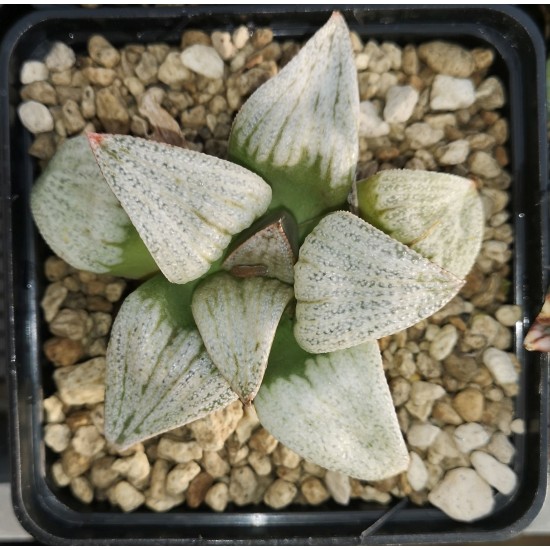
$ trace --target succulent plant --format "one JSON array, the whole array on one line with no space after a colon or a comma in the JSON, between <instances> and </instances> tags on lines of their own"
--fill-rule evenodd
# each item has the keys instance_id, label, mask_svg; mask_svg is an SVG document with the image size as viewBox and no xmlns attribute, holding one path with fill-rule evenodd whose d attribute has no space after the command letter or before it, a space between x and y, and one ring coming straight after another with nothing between
<instances>
[{"instance_id":1,"label":"succulent plant","mask_svg":"<svg viewBox=\"0 0 550 550\"><path fill-rule=\"evenodd\" d=\"M171 145L127 136L92 134L66 141L32 190L32 211L39 230L55 252L77 268L147 280L126 298L114 323L107 354L105 437L121 448L185 424L240 399L246 406L253 401L262 424L279 440L309 460L327 468L368 480L384 479L408 468L408 454L397 420L376 339L401 331L437 311L458 292L480 249L483 227L482 204L473 183L458 176L394 169L354 184L358 155L359 96L349 32L342 15L335 13L278 75L264 84L250 97L236 117L229 141L229 162ZM358 216L350 211L347 199L355 184Z\"/></svg>"}]
</instances>

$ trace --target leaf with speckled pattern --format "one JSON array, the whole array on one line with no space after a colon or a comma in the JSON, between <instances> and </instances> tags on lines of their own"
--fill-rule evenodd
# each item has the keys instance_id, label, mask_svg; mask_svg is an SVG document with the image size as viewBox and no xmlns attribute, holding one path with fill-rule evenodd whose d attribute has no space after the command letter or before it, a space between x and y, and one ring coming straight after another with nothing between
<instances>
[{"instance_id":1,"label":"leaf with speckled pattern","mask_svg":"<svg viewBox=\"0 0 550 550\"><path fill-rule=\"evenodd\" d=\"M120 201L162 272L170 282L184 284L205 274L213 263L220 258L234 235L239 233L267 210L271 199L271 189L259 176L235 164L197 152L129 136L89 134L90 143L105 178Z\"/></svg>"},{"instance_id":2,"label":"leaf with speckled pattern","mask_svg":"<svg viewBox=\"0 0 550 550\"><path fill-rule=\"evenodd\" d=\"M141 286L125 300L115 320L107 353L105 412L105 437L122 450L133 444L200 418L231 403L238 397L211 361L190 313L190 303L195 284L177 285L168 282L161 274Z\"/></svg>"},{"instance_id":3,"label":"leaf with speckled pattern","mask_svg":"<svg viewBox=\"0 0 550 550\"><path fill-rule=\"evenodd\" d=\"M293 336L291 320L284 317L277 331L271 353L265 379L255 400L255 407L262 425L278 440L311 462L356 478L374 481L387 478L406 470L408 466L408 452L397 421L395 410L385 376L377 342L373 341L345 350L317 356L310 355L300 349Z\"/></svg>"},{"instance_id":4,"label":"leaf with speckled pattern","mask_svg":"<svg viewBox=\"0 0 550 550\"><path fill-rule=\"evenodd\" d=\"M233 248L228 254L221 267L235 275L235 271L246 274L248 267L257 267L262 268L263 276L271 277L290 284L294 283L294 265L297 259L298 247L297 239L298 231L295 220L289 212L274 211L259 220L233 244Z\"/></svg>"},{"instance_id":5,"label":"leaf with speckled pattern","mask_svg":"<svg viewBox=\"0 0 550 550\"><path fill-rule=\"evenodd\" d=\"M277 280L260 277L237 279L226 273L220 273L212 276L198 286L192 298L192 309L195 320L209 354L215 364L244 403L250 403L259 389L265 370L274 335L280 318L286 306L293 296L292 287Z\"/></svg>"},{"instance_id":6,"label":"leaf with speckled pattern","mask_svg":"<svg viewBox=\"0 0 550 550\"><path fill-rule=\"evenodd\" d=\"M105 273L132 278L140 278L158 270L155 263L120 204L103 177L85 136L80 136L65 141L32 188L31 197L31 208L34 220L42 236L55 253L75 268L98 273Z\"/></svg>"},{"instance_id":7,"label":"leaf with speckled pattern","mask_svg":"<svg viewBox=\"0 0 550 550\"><path fill-rule=\"evenodd\" d=\"M323 353L351 347L370 339L376 339L398 332L433 314L454 297L463 284L461 280L356 216L348 212L335 212L325 217L305 240L295 267L295 293L297 301L295 335L300 345L309 352Z\"/></svg>"},{"instance_id":8,"label":"leaf with speckled pattern","mask_svg":"<svg viewBox=\"0 0 550 550\"><path fill-rule=\"evenodd\" d=\"M386 170L357 183L357 191L360 217L460 278L465 277L471 269L480 250L484 231L484 216L482 202L473 181L455 175L416 170Z\"/></svg>"},{"instance_id":9,"label":"leaf with speckled pattern","mask_svg":"<svg viewBox=\"0 0 550 550\"><path fill-rule=\"evenodd\" d=\"M342 15L335 12L328 22L309 40L295 57L275 76L255 91L236 116L229 142L229 158L260 174L273 188L273 206L283 206L291 210L300 225L327 210L345 202L355 175L358 153L359 98L357 76L348 28Z\"/></svg>"}]
</instances>

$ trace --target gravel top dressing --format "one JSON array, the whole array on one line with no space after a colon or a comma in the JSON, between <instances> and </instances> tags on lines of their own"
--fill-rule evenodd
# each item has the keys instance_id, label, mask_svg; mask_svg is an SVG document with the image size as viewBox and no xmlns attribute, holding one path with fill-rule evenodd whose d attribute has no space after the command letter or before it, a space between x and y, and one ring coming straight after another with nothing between
<instances>
[{"instance_id":1,"label":"gravel top dressing","mask_svg":"<svg viewBox=\"0 0 550 550\"><path fill-rule=\"evenodd\" d=\"M363 41L351 33L360 97L358 180L391 168L445 172L472 179L483 200L485 227L481 251L459 294L438 312L407 329L379 341L386 376L410 458L408 471L373 484L330 471L304 459L275 439L259 422L254 408L235 401L225 409L119 452L104 439L105 354L112 323L123 299L135 284L122 278L74 269L55 255L48 258L43 268L48 284L41 304L51 335L42 348L50 364L56 390L45 398L44 442L56 456L49 473L55 486L64 487L82 502L106 501L127 513L143 506L156 512L205 506L217 512L262 502L276 510L292 505L319 506L331 499L344 506L353 498L385 504L405 496L418 505L434 505L456 520L472 521L491 513L497 492L508 495L516 488L513 435L524 431L523 421L514 415L514 397L518 391L519 363L512 351L514 326L522 317L521 307L509 303L513 233L509 212L508 125L499 110L507 104L502 82L491 74L494 52L437 41L402 47L390 42ZM45 167L65 139L88 131L149 137L225 159L233 118L250 94L280 71L300 49L300 43L275 41L269 28L257 29L252 35L244 25L231 33L187 30L178 46L158 43L148 45L128 44L119 50L98 34L88 41L88 52L77 52L57 42L42 61L28 61L22 65L19 118L35 138L29 152Z\"/></svg>"}]
</instances>

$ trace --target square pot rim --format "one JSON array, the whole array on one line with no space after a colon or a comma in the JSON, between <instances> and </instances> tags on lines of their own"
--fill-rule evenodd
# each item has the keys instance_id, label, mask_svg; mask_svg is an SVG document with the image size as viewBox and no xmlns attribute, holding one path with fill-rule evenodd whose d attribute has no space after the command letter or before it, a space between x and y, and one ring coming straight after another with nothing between
<instances>
[{"instance_id":1,"label":"square pot rim","mask_svg":"<svg viewBox=\"0 0 550 550\"><path fill-rule=\"evenodd\" d=\"M195 19L207 16L219 17L252 14L258 16L276 16L288 12L288 6L218 6L187 8L103 8L87 13L80 9L40 10L19 20L6 35L0 50L0 75L6 77L12 51L25 36L39 25L55 20L64 21L86 19L97 21L104 19L113 21L125 18L139 19L155 17L168 20L187 17L191 28ZM24 527L41 540L49 542L90 542L89 539L65 538L45 531L29 512L23 493L20 432L16 387L18 383L13 320L16 313L13 298L14 289L13 252L10 245L12 239L11 208L13 197L9 188L3 192L4 244L7 248L5 278L9 306L4 320L9 328L9 371L11 424L10 431L13 445L17 451L12 463L14 509ZM314 542L347 543L351 542L394 543L458 542L505 539L519 532L533 519L542 505L546 488L543 466L547 463L547 431L541 427L539 431L541 451L539 464L540 478L530 508L511 525L491 531L467 527L461 533L371 534L364 541L360 534L366 526L358 527L357 537L292 537L292 542ZM421 40L428 28L435 32L435 19L428 24L416 21L396 22L398 15L415 9L422 17L437 11L450 17L466 8L453 6L369 6L347 5L318 7L308 5L291 8L300 17L311 16L324 17L335 7L356 20L350 27L366 24L375 36L385 28L409 25L407 33ZM476 6L470 10L476 17L497 18L516 21L532 41L531 48L536 60L536 88L537 104L543 104L544 88L540 71L544 69L544 44L532 21L517 8L510 6ZM156 517L153 527L162 525L162 516L185 516L186 512L163 514L135 512L129 517L119 514L95 512L76 512L60 502L53 515L66 514L65 521L76 525L89 522L92 515L99 524L114 516L133 519L123 521L121 527ZM468 33L471 37L497 41L495 48L502 57L505 50L509 50L510 72L519 63L514 54L514 47L496 33L479 24ZM548 422L548 407L544 396L548 386L548 357L539 355L538 364L542 370L540 378L541 394L539 421L545 427ZM225 512L219 524L242 523L242 529L263 523L261 514L246 512ZM315 510L304 512L267 512L273 525L305 521L310 514L325 513ZM38 479L33 480L43 492L41 496L50 506L54 497L42 477L44 473L35 465L33 472ZM466 24L450 24L436 32L443 38L467 33ZM545 151L546 135L543 114L537 126L539 152ZM351 521L364 515L363 511L350 511L343 508L335 522ZM546 193L542 177L547 173L546 158L541 154L538 159L539 188ZM107 537L96 541L127 544L150 542L155 538L121 539L117 541ZM189 520L207 525L214 512L189 514ZM8 119L5 115L1 124L2 137L10 149ZM8 182L11 175L8 153L4 151L2 166ZM524 125L517 117L510 119L511 133L516 134ZM161 541L178 544L196 542L196 538L172 538ZM526 239L525 227L520 220L515 220L520 242ZM540 254L544 264L548 266L548 250L546 242L541 242ZM268 543L286 541L290 539L264 538L253 538L254 543ZM548 234L547 214L540 214L541 233ZM375 516L383 516L402 513L389 507ZM8 114L8 93L1 100L0 109ZM441 513L424 510L427 517L436 522ZM511 84L510 93L520 94L521 82ZM365 22L372 15L380 17L379 23ZM253 522L241 522L245 515L254 515ZM547 279L545 271L542 275L541 289L547 285ZM231 542L251 542L248 538L240 540L231 538ZM516 299L523 292L516 286ZM516 340L523 333L516 331ZM516 255L515 260L526 260ZM228 542L222 539L211 542ZM545 193L542 203L548 199ZM35 458L41 454L37 449Z\"/></svg>"}]
</instances>

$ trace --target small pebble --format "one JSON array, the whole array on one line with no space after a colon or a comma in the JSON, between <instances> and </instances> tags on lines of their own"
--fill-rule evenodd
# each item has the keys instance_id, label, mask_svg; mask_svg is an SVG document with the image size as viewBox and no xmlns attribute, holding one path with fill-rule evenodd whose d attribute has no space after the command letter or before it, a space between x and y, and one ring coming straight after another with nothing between
<instances>
[{"instance_id":1,"label":"small pebble","mask_svg":"<svg viewBox=\"0 0 550 550\"><path fill-rule=\"evenodd\" d=\"M437 75L434 80L432 86L430 100L430 106L432 110L439 111L453 111L470 107L475 101L475 91L471 80L444 75Z\"/></svg>"},{"instance_id":2,"label":"small pebble","mask_svg":"<svg viewBox=\"0 0 550 550\"><path fill-rule=\"evenodd\" d=\"M407 471L407 479L413 490L420 491L424 489L428 481L428 472L424 463L418 454L413 451L409 453L410 459L409 467Z\"/></svg>"},{"instance_id":3,"label":"small pebble","mask_svg":"<svg viewBox=\"0 0 550 550\"><path fill-rule=\"evenodd\" d=\"M281 509L289 505L292 501L297 493L297 489L295 485L287 481L278 478L267 490L264 497L264 502L273 509Z\"/></svg>"},{"instance_id":4,"label":"small pebble","mask_svg":"<svg viewBox=\"0 0 550 550\"><path fill-rule=\"evenodd\" d=\"M181 60L184 66L199 74L211 79L219 79L223 77L224 71L224 64L222 59L214 48L200 44L196 44L184 50L181 55Z\"/></svg>"},{"instance_id":5,"label":"small pebble","mask_svg":"<svg viewBox=\"0 0 550 550\"><path fill-rule=\"evenodd\" d=\"M462 424L455 429L454 438L457 446L460 451L464 453L468 453L487 444L490 438L490 434L481 424L472 422L470 423Z\"/></svg>"},{"instance_id":6,"label":"small pebble","mask_svg":"<svg viewBox=\"0 0 550 550\"><path fill-rule=\"evenodd\" d=\"M513 470L490 455L481 451L474 451L471 455L471 461L476 471L484 480L501 493L507 495L513 492L517 484L517 477Z\"/></svg>"},{"instance_id":7,"label":"small pebble","mask_svg":"<svg viewBox=\"0 0 550 550\"><path fill-rule=\"evenodd\" d=\"M140 507L145 501L144 495L136 489L129 483L126 481L121 481L114 487L114 495L117 503L124 512L130 512Z\"/></svg>"},{"instance_id":8,"label":"small pebble","mask_svg":"<svg viewBox=\"0 0 550 550\"><path fill-rule=\"evenodd\" d=\"M474 71L476 67L474 58L471 52L460 46L442 41L434 41L423 44L418 47L418 57L428 65L434 72L461 78L469 77Z\"/></svg>"},{"instance_id":9,"label":"small pebble","mask_svg":"<svg viewBox=\"0 0 550 550\"><path fill-rule=\"evenodd\" d=\"M407 439L410 446L423 450L428 448L433 443L440 432L440 428L432 424L425 422L421 423L420 422L412 424L407 433Z\"/></svg>"},{"instance_id":10,"label":"small pebble","mask_svg":"<svg viewBox=\"0 0 550 550\"><path fill-rule=\"evenodd\" d=\"M54 128L54 123L52 115L45 105L42 104L35 101L26 101L19 106L17 110L20 120L24 127L32 133L35 134L52 131Z\"/></svg>"},{"instance_id":11,"label":"small pebble","mask_svg":"<svg viewBox=\"0 0 550 550\"><path fill-rule=\"evenodd\" d=\"M450 517L459 521L468 522L474 521L489 514L494 506L494 498L490 486L472 469L462 467L449 471L441 482L427 495L430 503L444 511Z\"/></svg>"},{"instance_id":12,"label":"small pebble","mask_svg":"<svg viewBox=\"0 0 550 550\"><path fill-rule=\"evenodd\" d=\"M344 505L348 505L351 495L351 487L349 477L339 472L327 471L324 477L325 484L332 498L339 504Z\"/></svg>"},{"instance_id":13,"label":"small pebble","mask_svg":"<svg viewBox=\"0 0 550 550\"><path fill-rule=\"evenodd\" d=\"M417 103L419 96L418 91L410 86L393 86L388 89L386 96L386 104L383 113L384 120L388 123L403 123L408 121L412 114Z\"/></svg>"},{"instance_id":14,"label":"small pebble","mask_svg":"<svg viewBox=\"0 0 550 550\"><path fill-rule=\"evenodd\" d=\"M65 44L61 42L55 42L46 56L44 60L45 64L50 71L61 72L71 68L75 64L76 56L73 50Z\"/></svg>"},{"instance_id":15,"label":"small pebble","mask_svg":"<svg viewBox=\"0 0 550 550\"><path fill-rule=\"evenodd\" d=\"M224 483L219 482L215 484L209 488L206 494L204 499L207 505L213 510L217 512L223 512L227 506L229 499L229 491L228 486Z\"/></svg>"},{"instance_id":16,"label":"small pebble","mask_svg":"<svg viewBox=\"0 0 550 550\"><path fill-rule=\"evenodd\" d=\"M330 498L330 495L323 483L317 477L308 477L301 483L300 489L307 503L316 506L321 504Z\"/></svg>"},{"instance_id":17,"label":"small pebble","mask_svg":"<svg viewBox=\"0 0 550 550\"><path fill-rule=\"evenodd\" d=\"M20 73L20 82L24 85L39 81L43 81L47 80L49 75L49 71L47 67L43 62L37 61L26 61L22 66Z\"/></svg>"},{"instance_id":18,"label":"small pebble","mask_svg":"<svg viewBox=\"0 0 550 550\"><path fill-rule=\"evenodd\" d=\"M362 101L360 104L359 127L359 136L362 137L372 138L384 136L389 134L390 130L389 124L380 117L376 108L372 102L368 101Z\"/></svg>"},{"instance_id":19,"label":"small pebble","mask_svg":"<svg viewBox=\"0 0 550 550\"><path fill-rule=\"evenodd\" d=\"M510 357L507 353L501 350L492 347L485 350L482 357L484 363L497 383L502 384L510 384L518 382L518 374Z\"/></svg>"}]
</instances>

